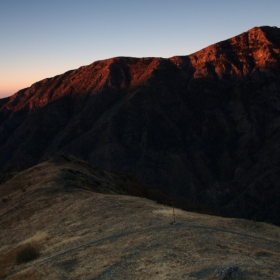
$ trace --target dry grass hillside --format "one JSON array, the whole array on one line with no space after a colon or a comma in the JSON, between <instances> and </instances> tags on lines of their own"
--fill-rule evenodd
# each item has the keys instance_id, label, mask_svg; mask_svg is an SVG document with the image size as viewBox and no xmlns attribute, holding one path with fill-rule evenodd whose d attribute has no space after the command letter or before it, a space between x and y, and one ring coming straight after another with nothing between
<instances>
[{"instance_id":1,"label":"dry grass hillside","mask_svg":"<svg viewBox=\"0 0 280 280\"><path fill-rule=\"evenodd\" d=\"M243 271L245 280L280 279L280 228L269 224L253 222L248 220L232 219L206 215L175 209L177 225L172 224L172 208L157 203L148 199L123 195L123 190L118 187L128 179L124 176L103 171L84 162L61 157L40 164L17 174L0 186L0 279L14 280L19 279L93 279L217 279L214 273L215 268L223 265L232 264L239 266ZM31 244L39 254L36 259L28 262L16 263L18 253Z\"/></svg>"}]
</instances>

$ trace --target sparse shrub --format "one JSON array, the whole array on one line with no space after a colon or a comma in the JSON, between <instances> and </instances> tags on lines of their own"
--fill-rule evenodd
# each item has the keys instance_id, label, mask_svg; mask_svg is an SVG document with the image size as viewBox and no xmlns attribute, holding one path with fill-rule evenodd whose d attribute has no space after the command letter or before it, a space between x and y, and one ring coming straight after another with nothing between
<instances>
[{"instance_id":1,"label":"sparse shrub","mask_svg":"<svg viewBox=\"0 0 280 280\"><path fill-rule=\"evenodd\" d=\"M17 252L16 259L17 264L25 263L33 260L39 257L39 251L37 247L31 244L29 244L25 246Z\"/></svg>"},{"instance_id":2,"label":"sparse shrub","mask_svg":"<svg viewBox=\"0 0 280 280\"><path fill-rule=\"evenodd\" d=\"M226 265L224 266L223 266L216 268L214 273L218 278L223 280L230 279L242 279L243 273L241 268L235 265Z\"/></svg>"}]
</instances>

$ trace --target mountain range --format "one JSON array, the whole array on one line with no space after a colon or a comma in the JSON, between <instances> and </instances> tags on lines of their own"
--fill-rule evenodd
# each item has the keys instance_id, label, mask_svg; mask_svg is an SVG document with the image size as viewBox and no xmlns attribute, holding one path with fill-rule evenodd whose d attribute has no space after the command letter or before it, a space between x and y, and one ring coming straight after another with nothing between
<instances>
[{"instance_id":1,"label":"mountain range","mask_svg":"<svg viewBox=\"0 0 280 280\"><path fill-rule=\"evenodd\" d=\"M217 43L190 55L167 58L151 57L145 58L118 57L96 62L51 78L47 78L19 91L12 96L0 100L0 169L15 164L29 164L34 165L45 160L54 155L67 154L82 158L106 170L127 173L137 174L153 188L184 197L195 203L199 203L226 216L247 218L260 221L270 222L280 225L280 167L280 29L276 27L256 27L233 38Z\"/></svg>"}]
</instances>

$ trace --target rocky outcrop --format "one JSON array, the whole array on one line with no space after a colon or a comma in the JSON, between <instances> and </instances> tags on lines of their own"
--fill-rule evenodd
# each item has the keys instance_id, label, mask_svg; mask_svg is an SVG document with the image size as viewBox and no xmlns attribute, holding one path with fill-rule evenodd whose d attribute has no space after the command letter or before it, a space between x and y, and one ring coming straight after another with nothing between
<instances>
[{"instance_id":1,"label":"rocky outcrop","mask_svg":"<svg viewBox=\"0 0 280 280\"><path fill-rule=\"evenodd\" d=\"M280 30L275 27L257 27L235 37L208 47L189 56L173 57L168 59L158 58L138 58L120 57L96 62L92 64L34 84L29 88L20 91L11 97L0 102L0 166L6 166L15 162L36 164L49 156L63 152L81 157L106 169L140 174L146 182L154 187L186 197L196 203L202 203L227 216L243 217L280 224L280 207L278 202L280 198L279 176L280 142Z\"/></svg>"}]
</instances>

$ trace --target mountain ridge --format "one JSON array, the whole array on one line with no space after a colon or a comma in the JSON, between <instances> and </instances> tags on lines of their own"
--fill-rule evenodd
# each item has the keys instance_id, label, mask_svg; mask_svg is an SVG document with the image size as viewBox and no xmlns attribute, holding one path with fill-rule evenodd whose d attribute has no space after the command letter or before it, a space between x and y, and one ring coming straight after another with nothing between
<instances>
[{"instance_id":1,"label":"mountain ridge","mask_svg":"<svg viewBox=\"0 0 280 280\"><path fill-rule=\"evenodd\" d=\"M280 120L280 98L278 93L280 89L280 29L266 26L252 29L230 39L214 44L188 56L177 56L169 58L138 58L120 57L96 62L38 82L7 99L0 101L0 167L19 162L35 164L55 154L64 153L81 157L106 169L139 174L150 186L187 197L195 203L202 203L229 216L242 217L280 223L279 208L276 202L280 197L279 190L279 165L280 149L278 144Z\"/></svg>"},{"instance_id":2,"label":"mountain ridge","mask_svg":"<svg viewBox=\"0 0 280 280\"><path fill-rule=\"evenodd\" d=\"M96 61L86 66L82 66L74 70L69 70L62 74L49 78L44 79L33 84L28 88L22 89L17 93L10 97L8 97L11 105L15 106L20 98L25 95L24 92L29 89L26 99L31 97L29 96L46 83L56 81L65 78L70 74L74 74L78 73L78 75L84 74L83 70L87 68L97 70L103 69L103 73L97 77L97 79L93 80L93 84L86 84L75 90L81 93L89 91L91 86L98 92L101 86L111 86L118 89L122 84L117 84L115 80L110 81L109 74L102 78L102 74L106 73L107 74L114 71L114 66L119 67L116 62L122 62L122 60L132 60L146 63L150 66L145 73L135 75L133 67L130 75L123 69L121 69L125 75L125 81L121 81L127 84L129 81L129 75L134 78L130 85L134 86L150 74L151 74L151 68L155 68L163 61L169 60L178 66L182 67L182 65L186 66L186 62L183 58L190 57L190 62L192 65L196 65L200 63L212 61L218 59L221 54L219 53L219 49L214 52L216 47L220 48L221 46L226 45L229 47L236 44L239 40L243 42L249 40L252 44L250 40L254 39L252 43L258 42L269 44L274 44L267 39L267 35L274 34L273 30L279 28L275 27L261 26L263 27L255 27L246 32L229 39L218 42L187 56L176 56L168 58L152 57L141 58L125 57L117 57ZM69 94L70 89L66 86L64 86L65 92L61 91L61 94ZM102 84L97 86L96 87L97 80L101 80ZM35 105L38 107L44 105L44 99L43 102ZM279 34L277 34L276 38L279 44ZM30 109L32 109L34 105L30 105ZM262 56L262 54L257 53L257 55ZM241 74L235 69L237 73L235 74ZM48 97L53 97L50 93ZM264 30L269 31L267 34ZM195 75L199 76L199 72ZM65 82L69 83L69 79ZM77 85L81 85L79 81ZM259 52L263 51L262 48ZM275 57L279 59L278 56ZM245 75L247 74L245 70ZM50 91L54 89L51 88ZM279 51L277 51L278 55ZM5 98L1 100L7 99Z\"/></svg>"}]
</instances>

